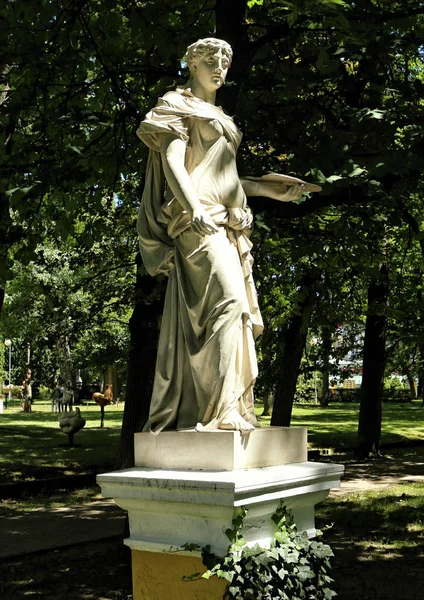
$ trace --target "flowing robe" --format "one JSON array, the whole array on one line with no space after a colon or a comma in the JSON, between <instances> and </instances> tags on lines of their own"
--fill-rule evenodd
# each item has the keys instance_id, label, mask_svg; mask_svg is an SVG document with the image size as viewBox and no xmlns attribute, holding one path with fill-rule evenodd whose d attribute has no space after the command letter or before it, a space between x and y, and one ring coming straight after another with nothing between
<instances>
[{"instance_id":1,"label":"flowing robe","mask_svg":"<svg viewBox=\"0 0 424 600\"><path fill-rule=\"evenodd\" d=\"M253 404L253 385L258 373L254 341L263 329L252 273L250 229L245 227L250 213L236 168L236 153L242 136L231 118L220 109L192 95L189 89L180 89L164 95L140 125L137 134L150 149L144 191L137 225L143 262L150 275L164 273L169 276L163 313L150 414L145 430L158 433L162 430L189 429L216 429L234 408L249 423L257 425ZM164 134L172 134L186 143L185 167L202 205L218 226L218 232L201 237L191 230L189 217L165 182L160 153L160 136Z\"/></svg>"}]
</instances>

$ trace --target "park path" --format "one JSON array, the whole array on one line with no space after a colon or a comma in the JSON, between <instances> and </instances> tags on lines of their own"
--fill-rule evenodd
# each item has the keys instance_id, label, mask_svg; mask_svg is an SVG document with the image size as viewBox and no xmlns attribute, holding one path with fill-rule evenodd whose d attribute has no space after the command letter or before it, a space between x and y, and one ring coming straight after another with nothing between
<instances>
[{"instance_id":1,"label":"park path","mask_svg":"<svg viewBox=\"0 0 424 600\"><path fill-rule=\"evenodd\" d=\"M340 488L334 488L330 493L330 497L334 497L351 493L359 493L379 488L392 486L400 483L413 482L424 482L424 446L393 450L391 454L387 451L385 458L366 462L359 462L352 460L339 460L345 463L345 471ZM332 456L332 462L337 462L337 455Z\"/></svg>"},{"instance_id":2,"label":"park path","mask_svg":"<svg viewBox=\"0 0 424 600\"><path fill-rule=\"evenodd\" d=\"M126 513L111 500L103 500L87 504L61 508L42 508L27 512L11 510L8 515L0 516L0 558L17 556L34 552L58 548L75 544L99 540L122 535L124 530Z\"/></svg>"},{"instance_id":3,"label":"park path","mask_svg":"<svg viewBox=\"0 0 424 600\"><path fill-rule=\"evenodd\" d=\"M0 558L18 556L34 552L58 548L123 535L126 513L110 500L102 501L62 508L43 508L28 512L10 511L8 515L0 516ZM424 483L424 447L400 451L382 460L364 463L346 461L346 468L341 487L331 490L330 498L350 493L359 493L378 488L392 486L399 483L420 481ZM337 462L337 456L332 456L332 462Z\"/></svg>"}]
</instances>

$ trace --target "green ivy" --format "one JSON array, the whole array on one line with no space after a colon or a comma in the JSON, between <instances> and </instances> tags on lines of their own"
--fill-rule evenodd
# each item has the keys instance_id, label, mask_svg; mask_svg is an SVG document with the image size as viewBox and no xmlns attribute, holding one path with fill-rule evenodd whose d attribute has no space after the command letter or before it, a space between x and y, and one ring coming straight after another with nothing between
<instances>
[{"instance_id":1,"label":"green ivy","mask_svg":"<svg viewBox=\"0 0 424 600\"><path fill-rule=\"evenodd\" d=\"M225 558L220 558L210 553L210 547L205 547L202 551L203 562L209 568L201 577L207 579L215 577L229 581L223 597L224 600L273 600L277 599L290 600L330 600L337 594L329 587L333 580L329 575L331 567L330 562L333 552L329 546L315 539L309 539L306 532L298 533L292 518L281 503L272 519L276 523L277 529L269 548L264 548L258 545L248 546L241 533L244 519L247 512L245 508L233 521L233 527L225 532L231 543ZM186 579L198 578L198 574ZM319 537L322 532L316 532Z\"/></svg>"}]
</instances>

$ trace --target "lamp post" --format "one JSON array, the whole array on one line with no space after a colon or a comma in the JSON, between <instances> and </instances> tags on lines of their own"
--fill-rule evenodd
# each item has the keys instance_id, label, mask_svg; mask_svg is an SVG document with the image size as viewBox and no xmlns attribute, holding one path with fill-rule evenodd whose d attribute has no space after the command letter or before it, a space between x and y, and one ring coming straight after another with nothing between
<instances>
[{"instance_id":1,"label":"lamp post","mask_svg":"<svg viewBox=\"0 0 424 600\"><path fill-rule=\"evenodd\" d=\"M12 356L11 352L12 348L12 342L9 338L4 341L4 346L9 348L9 383L8 400L6 399L5 406L6 409L8 405L8 401L11 402L12 396L11 374L11 369L12 361L11 356Z\"/></svg>"},{"instance_id":2,"label":"lamp post","mask_svg":"<svg viewBox=\"0 0 424 600\"><path fill-rule=\"evenodd\" d=\"M314 393L315 403L317 406L318 402L318 395L317 378L316 363L316 359L315 357L314 366L315 366L314 371ZM314 347L315 346L317 345L319 340L315 337L311 339L311 343Z\"/></svg>"},{"instance_id":3,"label":"lamp post","mask_svg":"<svg viewBox=\"0 0 424 600\"><path fill-rule=\"evenodd\" d=\"M80 370L78 368L75 381L76 385L75 400L75 404L80 404L80 393L82 386L83 381L80 374Z\"/></svg>"}]
</instances>

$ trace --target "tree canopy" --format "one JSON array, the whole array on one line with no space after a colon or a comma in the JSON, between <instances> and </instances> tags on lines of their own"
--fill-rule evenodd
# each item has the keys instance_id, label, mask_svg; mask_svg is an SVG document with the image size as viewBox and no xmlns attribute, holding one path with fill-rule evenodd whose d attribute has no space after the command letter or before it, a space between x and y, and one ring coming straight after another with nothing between
<instances>
[{"instance_id":1,"label":"tree canopy","mask_svg":"<svg viewBox=\"0 0 424 600\"><path fill-rule=\"evenodd\" d=\"M259 385L268 390L287 377L280 369L290 351L288 339L303 353L309 329L317 338L334 340L336 326L364 325L368 314L385 316L389 364L403 365L424 381L423 271L424 236L422 203L423 181L423 72L424 4L415 0L249 0L155 1L125 0L7 0L0 9L0 157L2 168L0 187L0 310L5 307L2 331L48 352L66 338L75 363L105 363L130 346L132 357L143 354L143 331L157 331L162 282L148 282L136 260L135 222L142 189L147 153L135 136L137 125L159 96L184 81L188 73L181 60L187 45L199 38L214 35L232 43L235 61L219 100L244 133L238 161L240 173L260 174L266 171L293 174L321 184L323 191L298 203L285 204L262 198L252 199L256 220L256 275L267 328L259 351L265 370ZM370 287L381 280L383 265L389 292L387 303L366 304ZM122 331L136 306L142 307L131 343ZM132 428L140 428L140 413L132 421ZM144 376L152 368L146 359ZM286 389L283 402L290 404Z\"/></svg>"}]
</instances>

